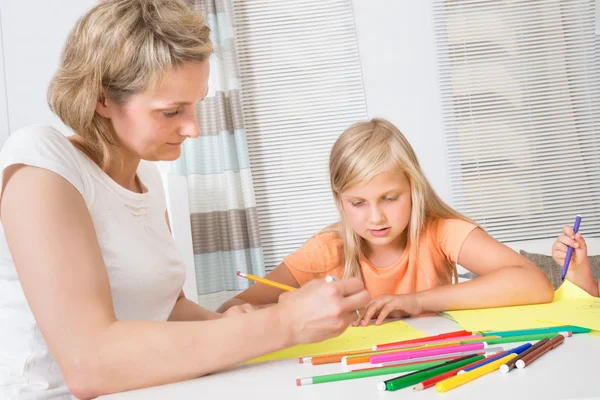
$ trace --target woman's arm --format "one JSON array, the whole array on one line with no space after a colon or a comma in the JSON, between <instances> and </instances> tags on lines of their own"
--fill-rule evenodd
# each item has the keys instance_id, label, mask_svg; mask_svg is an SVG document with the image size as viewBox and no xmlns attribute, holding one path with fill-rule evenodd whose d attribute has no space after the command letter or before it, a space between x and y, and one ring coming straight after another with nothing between
<instances>
[{"instance_id":1,"label":"woman's arm","mask_svg":"<svg viewBox=\"0 0 600 400\"><path fill-rule=\"evenodd\" d=\"M400 316L415 315L424 312L434 312L450 310L485 308L550 302L553 298L553 288L549 280L539 268L524 257L494 239L481 229L476 228L466 238L459 253L458 263L479 276L475 279L458 284L442 286L411 294L382 296L371 303L368 307L362 322L364 325L379 312L377 323L381 323L388 315Z\"/></svg>"},{"instance_id":2,"label":"woman's arm","mask_svg":"<svg viewBox=\"0 0 600 400\"><path fill-rule=\"evenodd\" d=\"M261 283L255 283L249 288L222 304L216 311L222 313L233 307L248 303L261 308L277 303L279 297L284 291ZM272 271L265 278L290 286L298 288L299 284L289 270L289 269L283 262Z\"/></svg>"},{"instance_id":3,"label":"woman's arm","mask_svg":"<svg viewBox=\"0 0 600 400\"><path fill-rule=\"evenodd\" d=\"M365 305L370 298L359 280L340 281L329 284L313 282L302 289L286 295L277 306L247 314L198 322L119 321L115 318L108 276L89 213L80 193L63 178L47 170L20 165L5 172L6 184L0 202L0 217L25 295L44 337L72 393L79 398L91 398L104 394L179 381L200 376L294 344L323 340L341 333L355 317L355 309Z\"/></svg>"},{"instance_id":4,"label":"woman's arm","mask_svg":"<svg viewBox=\"0 0 600 400\"><path fill-rule=\"evenodd\" d=\"M182 290L179 296L169 317L168 321L201 321L218 319L222 317L222 314L208 310L191 301L185 297L183 290Z\"/></svg>"}]
</instances>

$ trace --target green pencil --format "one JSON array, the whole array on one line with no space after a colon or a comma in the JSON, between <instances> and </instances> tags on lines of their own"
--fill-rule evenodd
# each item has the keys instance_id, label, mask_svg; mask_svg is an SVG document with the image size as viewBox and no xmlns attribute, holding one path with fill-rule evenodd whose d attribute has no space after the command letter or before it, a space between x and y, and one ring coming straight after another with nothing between
<instances>
[{"instance_id":1,"label":"green pencil","mask_svg":"<svg viewBox=\"0 0 600 400\"><path fill-rule=\"evenodd\" d=\"M464 357L461 359L448 361L441 365L416 372L383 382L379 382L377 387L379 391L395 391L413 385L455 369L468 365L486 358L482 355L473 355Z\"/></svg>"},{"instance_id":2,"label":"green pencil","mask_svg":"<svg viewBox=\"0 0 600 400\"><path fill-rule=\"evenodd\" d=\"M570 332L556 332L552 333L545 333L525 335L515 336L500 337L500 338L485 340L483 341L489 345L493 345L506 343L521 342L529 341L534 340L539 340L547 338L551 339L559 334L561 334L566 337L571 336ZM465 342L460 344L466 344Z\"/></svg>"},{"instance_id":3,"label":"green pencil","mask_svg":"<svg viewBox=\"0 0 600 400\"><path fill-rule=\"evenodd\" d=\"M443 364L447 361L434 361L397 366L376 368L350 372L333 374L318 376L296 379L296 385L301 386L321 383L325 383L338 381L354 379L391 374L416 371L421 369Z\"/></svg>"},{"instance_id":4,"label":"green pencil","mask_svg":"<svg viewBox=\"0 0 600 400\"><path fill-rule=\"evenodd\" d=\"M560 326L543 328L529 329L518 330L510 331L496 331L480 332L484 336L499 336L504 337L513 336L517 336L533 334L551 333L568 332L572 332L573 334L580 333L588 333L592 330L586 328L575 326L565 325L567 326Z\"/></svg>"}]
</instances>

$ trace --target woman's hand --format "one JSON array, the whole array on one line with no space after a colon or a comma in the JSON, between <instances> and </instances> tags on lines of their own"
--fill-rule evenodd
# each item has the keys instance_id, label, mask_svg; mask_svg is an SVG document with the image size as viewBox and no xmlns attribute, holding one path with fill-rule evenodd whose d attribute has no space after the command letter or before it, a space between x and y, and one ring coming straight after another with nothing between
<instances>
[{"instance_id":1,"label":"woman's hand","mask_svg":"<svg viewBox=\"0 0 600 400\"><path fill-rule=\"evenodd\" d=\"M422 309L416 293L409 293L411 294L393 295L384 295L372 300L367 307L363 317L360 321L356 321L354 325L356 326L360 325L364 326L368 325L371 319L377 315L377 319L374 325L380 325L386 317L397 318L402 318L417 315L421 313Z\"/></svg>"},{"instance_id":2,"label":"woman's hand","mask_svg":"<svg viewBox=\"0 0 600 400\"><path fill-rule=\"evenodd\" d=\"M280 321L288 329L291 345L316 342L331 338L340 335L357 317L356 310L366 306L371 298L359 278L351 278L343 280L327 283L323 280L313 280L298 290L282 294L277 305Z\"/></svg>"},{"instance_id":3,"label":"woman's hand","mask_svg":"<svg viewBox=\"0 0 600 400\"><path fill-rule=\"evenodd\" d=\"M242 304L233 306L223 313L223 316L227 317L228 316L250 313L257 310L258 308L248 303L244 303Z\"/></svg>"}]
</instances>

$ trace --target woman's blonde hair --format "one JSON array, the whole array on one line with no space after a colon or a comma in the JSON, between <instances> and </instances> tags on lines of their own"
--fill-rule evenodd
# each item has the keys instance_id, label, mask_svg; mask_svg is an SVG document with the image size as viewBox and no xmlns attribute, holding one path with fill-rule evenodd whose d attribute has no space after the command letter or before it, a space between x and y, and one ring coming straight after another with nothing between
<instances>
[{"instance_id":1,"label":"woman's blonde hair","mask_svg":"<svg viewBox=\"0 0 600 400\"><path fill-rule=\"evenodd\" d=\"M105 96L117 103L123 103L133 94L140 93L158 86L165 74L183 63L206 61L213 50L208 29L201 14L195 11L182 0L103 0L80 19L67 38L58 70L50 84L48 92L48 102L51 108L66 125L83 138L85 152L104 169L114 160L115 156L111 148L116 144L111 122L94 112L97 102Z\"/></svg>"},{"instance_id":2,"label":"woman's blonde hair","mask_svg":"<svg viewBox=\"0 0 600 400\"><path fill-rule=\"evenodd\" d=\"M344 255L345 259L344 278L361 276L360 257L365 242L346 222L340 195L354 186L367 183L381 172L400 172L405 173L410 183L412 205L411 214L408 226L407 245L410 245L411 257L418 259L418 244L421 237L431 225L442 218L456 218L469 220L443 202L435 192L423 173L413 149L402 133L389 121L377 118L370 121L356 123L343 132L333 146L330 156L330 181L336 205L339 210L341 221L328 229L338 231L344 242ZM457 280L457 272L455 263L448 263L446 272Z\"/></svg>"}]
</instances>

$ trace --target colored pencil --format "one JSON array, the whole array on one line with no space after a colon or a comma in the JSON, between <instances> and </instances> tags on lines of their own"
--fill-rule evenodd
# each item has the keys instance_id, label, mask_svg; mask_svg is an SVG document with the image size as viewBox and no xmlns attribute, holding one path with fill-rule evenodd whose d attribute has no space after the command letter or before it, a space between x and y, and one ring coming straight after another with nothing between
<instances>
[{"instance_id":1,"label":"colored pencil","mask_svg":"<svg viewBox=\"0 0 600 400\"><path fill-rule=\"evenodd\" d=\"M296 290L296 288L277 282L250 274L242 273L241 271L237 271L237 275L244 278L276 288L286 291L289 291Z\"/></svg>"},{"instance_id":2,"label":"colored pencil","mask_svg":"<svg viewBox=\"0 0 600 400\"><path fill-rule=\"evenodd\" d=\"M567 274L572 255L574 248L570 246L568 246L567 252L561 273L561 279L564 280ZM577 215L574 223L573 230L575 234L578 232L582 218L582 216L581 215Z\"/></svg>"},{"instance_id":3,"label":"colored pencil","mask_svg":"<svg viewBox=\"0 0 600 400\"><path fill-rule=\"evenodd\" d=\"M483 361L478 364L464 369L464 372L468 372L477 368L478 368L502 358L509 354L513 353L517 355L521 354L523 352L532 347L531 343L526 343L522 345L514 348L505 352L502 352L492 357L487 358Z\"/></svg>"},{"instance_id":4,"label":"colored pencil","mask_svg":"<svg viewBox=\"0 0 600 400\"><path fill-rule=\"evenodd\" d=\"M457 357L474 354L488 356L496 354L505 350L501 347L497 347L493 348L486 348L484 353L482 350L473 350L455 353L449 355L453 357ZM382 363L383 366L388 366L399 365L416 360L423 360L421 361L441 359L450 356L444 353L443 355L438 355L407 359L409 360L402 360L390 362Z\"/></svg>"},{"instance_id":5,"label":"colored pencil","mask_svg":"<svg viewBox=\"0 0 600 400\"><path fill-rule=\"evenodd\" d=\"M458 374L462 369L469 366L474 365L480 362L480 360L477 360L465 366L456 368L452 370L437 376L432 377L417 384L414 388L415 391L420 391L435 386L439 382L443 381Z\"/></svg>"},{"instance_id":6,"label":"colored pencil","mask_svg":"<svg viewBox=\"0 0 600 400\"><path fill-rule=\"evenodd\" d=\"M483 342L477 342L479 343L474 343L429 349L423 349L411 351L398 352L386 354L375 355L370 357L370 363L380 363L420 357L433 355L454 353L463 351L483 349L488 346Z\"/></svg>"},{"instance_id":7,"label":"colored pencil","mask_svg":"<svg viewBox=\"0 0 600 400\"><path fill-rule=\"evenodd\" d=\"M489 345L519 342L523 342L535 340L540 340L546 338L551 338L555 337L557 333L541 333L543 334L538 334L515 336L511 336L492 339L483 341ZM563 336L568 337L572 336L571 332L559 332L559 334Z\"/></svg>"},{"instance_id":8,"label":"colored pencil","mask_svg":"<svg viewBox=\"0 0 600 400\"><path fill-rule=\"evenodd\" d=\"M564 342L565 338L561 335L557 335L557 336L542 345L534 351L525 356L516 362L517 368L522 369L537 359L551 350L557 347Z\"/></svg>"},{"instance_id":9,"label":"colored pencil","mask_svg":"<svg viewBox=\"0 0 600 400\"><path fill-rule=\"evenodd\" d=\"M374 346L373 350L376 350L380 346L401 345L411 343L417 343L440 339L445 339L455 337L467 336L472 334L472 332L463 330L461 331L457 331L441 334L420 338L402 341L397 342L393 342L381 344Z\"/></svg>"},{"instance_id":10,"label":"colored pencil","mask_svg":"<svg viewBox=\"0 0 600 400\"><path fill-rule=\"evenodd\" d=\"M424 362L431 362L436 361L445 362L455 360L464 356L456 356L454 357L446 355L447 356L429 360L425 359L415 359L403 360L404 362L400 364L386 365L381 364L369 367L358 368L350 369L351 372L359 371L372 370L387 368L395 366L405 365L420 364ZM479 353L475 355L480 355Z\"/></svg>"},{"instance_id":11,"label":"colored pencil","mask_svg":"<svg viewBox=\"0 0 600 400\"><path fill-rule=\"evenodd\" d=\"M516 354L512 353L502 358L484 366L462 374L454 376L436 384L436 390L439 392L445 392L452 389L485 375L498 369L500 365L504 364L516 356Z\"/></svg>"},{"instance_id":12,"label":"colored pencil","mask_svg":"<svg viewBox=\"0 0 600 400\"><path fill-rule=\"evenodd\" d=\"M386 375L406 372L410 372L437 365L443 364L445 361L431 361L429 362L417 363L409 365L396 366L359 371L340 373L317 376L302 378L296 380L296 385L301 386L338 381L363 378L366 377Z\"/></svg>"},{"instance_id":13,"label":"colored pencil","mask_svg":"<svg viewBox=\"0 0 600 400\"><path fill-rule=\"evenodd\" d=\"M503 373L507 373L509 372L516 367L516 362L525 356L538 348L550 340L546 338L539 341L528 349L520 354L515 358L514 358L507 363L500 366L500 371Z\"/></svg>"},{"instance_id":14,"label":"colored pencil","mask_svg":"<svg viewBox=\"0 0 600 400\"><path fill-rule=\"evenodd\" d=\"M509 331L490 331L481 333L484 337L489 336L496 336L500 337L517 336L534 334L553 333L566 332L570 332L574 334L581 333L587 333L591 332L591 329L579 327L577 326L568 325L564 326L559 326L542 328L532 329L528 329Z\"/></svg>"},{"instance_id":15,"label":"colored pencil","mask_svg":"<svg viewBox=\"0 0 600 400\"><path fill-rule=\"evenodd\" d=\"M416 343L405 344L399 345L392 344L382 345L373 346L373 350L376 351L395 349L400 349L409 347L413 347L418 344L423 346L427 345L443 343L454 343L470 341L485 341L482 339L485 335L479 334L475 335L471 335L456 337L438 339Z\"/></svg>"},{"instance_id":16,"label":"colored pencil","mask_svg":"<svg viewBox=\"0 0 600 400\"><path fill-rule=\"evenodd\" d=\"M474 342L463 342L465 343L457 342L445 342L420 345L416 345L412 347L408 347L399 349L391 349L374 351L370 351L365 353L359 354L353 354L342 358L342 364L346 365L350 365L363 363L370 362L370 357L377 355L396 353L429 349L446 348L452 346L456 346L462 344L469 344ZM484 338L478 338L480 342Z\"/></svg>"},{"instance_id":17,"label":"colored pencil","mask_svg":"<svg viewBox=\"0 0 600 400\"><path fill-rule=\"evenodd\" d=\"M423 380L458 367L467 365L473 361L471 360L478 358L482 360L483 356L470 355L456 359L448 361L443 364L427 368L378 383L377 387L379 391L395 391L415 384Z\"/></svg>"}]
</instances>

